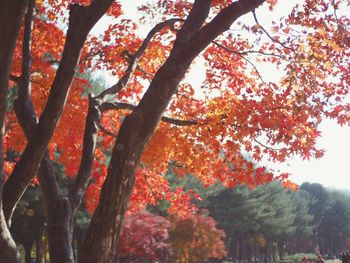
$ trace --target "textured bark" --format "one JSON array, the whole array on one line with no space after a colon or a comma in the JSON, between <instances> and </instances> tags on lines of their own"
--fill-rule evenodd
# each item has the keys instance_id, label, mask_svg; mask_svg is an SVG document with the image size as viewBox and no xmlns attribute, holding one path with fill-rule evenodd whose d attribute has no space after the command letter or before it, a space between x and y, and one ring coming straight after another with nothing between
<instances>
[{"instance_id":1,"label":"textured bark","mask_svg":"<svg viewBox=\"0 0 350 263\"><path fill-rule=\"evenodd\" d=\"M77 177L69 192L69 198L72 205L74 215L80 205L83 197L85 193L87 187L90 181L96 146L98 130L98 126L101 118L101 111L99 105L97 101L91 97L89 97L89 104L88 113L86 119L84 134L82 156Z\"/></svg>"},{"instance_id":2,"label":"textured bark","mask_svg":"<svg viewBox=\"0 0 350 263\"><path fill-rule=\"evenodd\" d=\"M222 11L209 23L205 27L201 27L209 13L211 1L205 0L196 0L191 12L178 34L172 51L169 57L162 67L157 72L144 96L137 107L123 122L117 137L108 171L106 180L100 195L100 201L87 231L78 263L87 263L98 262L103 263L112 262L116 244L120 231L122 221L134 183L134 173L144 148L155 131L165 109L193 60L196 56L220 34L229 28L232 23L239 17L263 3L265 1L238 1L230 5Z\"/></svg>"},{"instance_id":3,"label":"textured bark","mask_svg":"<svg viewBox=\"0 0 350 263\"><path fill-rule=\"evenodd\" d=\"M38 124L25 149L14 169L13 173L5 185L4 190L4 213L7 220L11 218L14 208L37 171L42 158L58 122L64 107L80 56L81 51L88 33L94 25L107 10L114 0L98 0L93 2L90 6L81 6L74 4L70 6L70 12L69 25L63 55L50 91L49 97Z\"/></svg>"},{"instance_id":4,"label":"textured bark","mask_svg":"<svg viewBox=\"0 0 350 263\"><path fill-rule=\"evenodd\" d=\"M0 263L19 263L19 253L18 253L16 245L10 233L3 214L1 204L0 206L0 249L1 247L0 254Z\"/></svg>"},{"instance_id":5,"label":"textured bark","mask_svg":"<svg viewBox=\"0 0 350 263\"><path fill-rule=\"evenodd\" d=\"M73 218L70 200L61 193L53 168L49 155L46 149L47 144L51 137L64 106L83 44L90 29L105 12L112 2L111 0L102 0L98 1L94 1L90 7L83 7L75 5L71 5L70 22L65 47L62 59L55 78L47 104L38 124L31 98L30 77L30 66L31 62L30 51L32 17L26 18L26 24L23 45L23 53L22 74L19 85L19 96L15 103L15 112L28 140L28 145L23 156L11 177L6 184L6 213L7 219L10 219L13 210L17 202L31 179L35 173L39 163L41 162L40 168L38 173L41 187L44 198L45 208L48 221L48 235L50 255L50 262L70 263L74 262L72 243L73 225ZM45 155L42 160L41 155Z\"/></svg>"},{"instance_id":6,"label":"textured bark","mask_svg":"<svg viewBox=\"0 0 350 263\"><path fill-rule=\"evenodd\" d=\"M32 262L31 259L32 243L31 245L28 245L24 247L25 251L25 263L30 263Z\"/></svg>"},{"instance_id":7,"label":"textured bark","mask_svg":"<svg viewBox=\"0 0 350 263\"><path fill-rule=\"evenodd\" d=\"M51 258L51 262L73 262L71 242L71 229L64 218L70 218L70 209L66 209L65 203L61 194L59 188L50 158L48 152L46 151L42 160L38 174L45 202L46 213L48 220L48 228L49 246ZM31 63L31 39L33 22L34 4L34 0L30 0L27 13L25 19L25 25L23 43L23 49L22 74L19 83L18 97L14 104L16 115L23 130L28 141L31 138L37 125L37 121L31 96L31 85L30 81ZM26 253L26 261L28 255Z\"/></svg>"},{"instance_id":8,"label":"textured bark","mask_svg":"<svg viewBox=\"0 0 350 263\"><path fill-rule=\"evenodd\" d=\"M7 100L8 84L13 54L20 26L20 23L24 14L27 1L25 0L5 0L0 2L0 60L1 64L0 69L0 249L0 262L5 262L10 263L19 262L19 255L17 251L16 245L11 236L3 212L3 199L4 171L3 148L4 125L5 115L7 104Z\"/></svg>"}]
</instances>

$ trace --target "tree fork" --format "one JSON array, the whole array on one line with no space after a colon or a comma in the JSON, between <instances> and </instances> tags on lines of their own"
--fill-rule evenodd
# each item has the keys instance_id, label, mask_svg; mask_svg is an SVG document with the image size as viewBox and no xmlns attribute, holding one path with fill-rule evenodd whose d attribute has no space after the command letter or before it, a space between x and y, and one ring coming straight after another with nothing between
<instances>
[{"instance_id":1,"label":"tree fork","mask_svg":"<svg viewBox=\"0 0 350 263\"><path fill-rule=\"evenodd\" d=\"M235 2L224 9L206 26L201 27L209 13L210 8L205 8L197 3L205 3L210 5L211 1L196 0L183 28L178 33L172 50L166 62L160 68L153 79L148 89L135 110L125 118L119 131L114 147L105 182L100 195L100 201L95 212L83 243L81 256L77 259L79 263L90 263L94 262L107 263L111 262L114 257L115 246L121 229L121 225L134 184L134 173L142 153L161 119L162 114L194 58L219 35L228 29L231 24L238 18L263 3L265 1L241 1ZM194 19L194 15L202 21L200 26L198 20ZM189 24L192 20L193 25Z\"/></svg>"}]
</instances>

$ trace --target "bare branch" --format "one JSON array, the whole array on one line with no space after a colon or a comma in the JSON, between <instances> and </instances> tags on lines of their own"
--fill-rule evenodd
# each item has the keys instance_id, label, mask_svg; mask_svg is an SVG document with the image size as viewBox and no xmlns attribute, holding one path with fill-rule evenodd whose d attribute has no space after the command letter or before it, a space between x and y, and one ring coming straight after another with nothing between
<instances>
[{"instance_id":1,"label":"bare branch","mask_svg":"<svg viewBox=\"0 0 350 263\"><path fill-rule=\"evenodd\" d=\"M131 104L126 103L108 102L110 103L105 103L102 105L101 106L102 111L110 110L114 110L125 109L132 110L136 108L137 107ZM161 121L178 126L192 126L197 125L200 123L196 120L184 120L176 119L168 117L163 116L161 119Z\"/></svg>"},{"instance_id":2,"label":"bare branch","mask_svg":"<svg viewBox=\"0 0 350 263\"><path fill-rule=\"evenodd\" d=\"M14 82L19 83L19 82L21 78L21 77L16 76L11 74L9 78L10 80Z\"/></svg>"},{"instance_id":3,"label":"bare branch","mask_svg":"<svg viewBox=\"0 0 350 263\"><path fill-rule=\"evenodd\" d=\"M194 120L185 120L175 119L168 117L163 116L161 119L161 121L178 126L193 126L198 125L198 121Z\"/></svg>"},{"instance_id":4,"label":"bare branch","mask_svg":"<svg viewBox=\"0 0 350 263\"><path fill-rule=\"evenodd\" d=\"M100 123L99 127L102 132L109 136L116 138L117 136L117 134L112 132L107 129L101 124Z\"/></svg>"},{"instance_id":5,"label":"bare branch","mask_svg":"<svg viewBox=\"0 0 350 263\"><path fill-rule=\"evenodd\" d=\"M8 82L10 74L14 51L16 46L16 42L20 28L21 23L27 4L27 0L2 0L0 3L0 57L1 64L0 69L0 209L2 209L3 199L3 187L5 182L4 161L4 150L3 145L4 141L5 119L7 104L8 86ZM0 211L0 247L1 261L12 262L19 262L20 260L19 254L14 241L9 230L9 226L6 222L3 211Z\"/></svg>"},{"instance_id":6,"label":"bare branch","mask_svg":"<svg viewBox=\"0 0 350 263\"><path fill-rule=\"evenodd\" d=\"M96 146L99 124L102 114L98 102L93 98L89 96L89 104L88 113L86 118L84 134L83 143L82 155L81 162L79 166L79 170L76 178L73 185L69 188L69 199L71 203L73 215L80 205L91 178L91 174Z\"/></svg>"},{"instance_id":7,"label":"bare branch","mask_svg":"<svg viewBox=\"0 0 350 263\"><path fill-rule=\"evenodd\" d=\"M137 70L138 70L144 74L146 76L148 76L152 78L154 77L154 74L146 72L146 71L139 66L137 66Z\"/></svg>"},{"instance_id":8,"label":"bare branch","mask_svg":"<svg viewBox=\"0 0 350 263\"><path fill-rule=\"evenodd\" d=\"M270 40L276 43L277 43L283 47L283 48L288 49L293 51L293 48L287 46L283 43L272 37L268 32L258 21L255 11L254 10L252 11L254 18L254 19L256 23L257 24L258 24L263 31L268 37Z\"/></svg>"},{"instance_id":9,"label":"bare branch","mask_svg":"<svg viewBox=\"0 0 350 263\"><path fill-rule=\"evenodd\" d=\"M255 50L239 51L231 49L221 44L216 41L213 41L213 43L219 46L220 45L228 51L230 51L230 52L242 55L257 54L263 55L266 56L272 56L280 58L286 61L290 61L284 56L279 54L273 53L268 53L263 51L257 50Z\"/></svg>"},{"instance_id":10,"label":"bare branch","mask_svg":"<svg viewBox=\"0 0 350 263\"><path fill-rule=\"evenodd\" d=\"M14 103L14 110L27 139L29 141L37 125L37 120L31 96L31 84L30 80L31 64L31 45L34 9L34 0L30 0L25 18L24 27L23 48L22 75L19 81L19 88L18 97ZM59 199L62 195L58 183L48 151L46 150L40 166L38 174L40 182L40 186L42 190L46 206L46 210L49 214L52 209L49 204Z\"/></svg>"},{"instance_id":11,"label":"bare branch","mask_svg":"<svg viewBox=\"0 0 350 263\"><path fill-rule=\"evenodd\" d=\"M259 141L255 138L254 141L258 144L264 148L269 149L267 150L276 151L274 152L279 151L282 149L274 148L272 147L264 144Z\"/></svg>"}]
</instances>

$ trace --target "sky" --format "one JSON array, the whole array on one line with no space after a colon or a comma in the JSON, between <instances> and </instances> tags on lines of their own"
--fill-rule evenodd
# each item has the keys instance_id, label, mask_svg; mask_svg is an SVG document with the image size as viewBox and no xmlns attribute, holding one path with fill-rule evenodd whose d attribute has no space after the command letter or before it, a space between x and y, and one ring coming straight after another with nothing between
<instances>
[{"instance_id":1,"label":"sky","mask_svg":"<svg viewBox=\"0 0 350 263\"><path fill-rule=\"evenodd\" d=\"M313 159L304 161L300 158L295 158L289 159L285 164L277 164L267 163L266 166L290 173L290 179L295 183L300 184L304 182L319 183L325 187L339 189L350 189L350 157L349 153L350 147L350 127L340 127L335 121L325 120L320 127L321 137L318 142L318 147L325 150L324 156L320 159ZM298 2L302 2L302 0L280 0L274 11L274 18L289 13L292 7ZM256 12L261 23L268 28L269 23L272 22L271 17L271 13L269 13L267 8L259 8ZM193 67L193 70L188 77L196 81L192 81L193 86L199 86L203 76L203 68L199 67ZM137 17L137 5L145 0L129 1L125 10L126 17ZM102 21L94 30L98 32L103 28L106 23ZM242 19L250 23L252 18L249 14ZM269 74L267 67L264 71L262 68L263 74ZM347 11L342 10L346 14Z\"/></svg>"},{"instance_id":2,"label":"sky","mask_svg":"<svg viewBox=\"0 0 350 263\"><path fill-rule=\"evenodd\" d=\"M274 165L283 171L291 173L290 179L294 182L300 184L306 181L314 183L319 183L326 187L338 189L350 189L350 158L349 154L350 144L350 127L340 127L335 121L327 120L320 127L322 137L318 141L318 146L326 151L324 155L321 159L312 159L308 161L304 161L300 158L295 158L282 165Z\"/></svg>"}]
</instances>

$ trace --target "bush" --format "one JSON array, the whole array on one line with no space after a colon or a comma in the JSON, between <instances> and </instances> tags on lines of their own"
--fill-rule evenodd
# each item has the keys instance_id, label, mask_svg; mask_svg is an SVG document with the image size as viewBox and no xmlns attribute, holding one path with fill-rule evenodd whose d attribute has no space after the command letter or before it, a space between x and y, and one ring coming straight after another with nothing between
<instances>
[{"instance_id":1,"label":"bush","mask_svg":"<svg viewBox=\"0 0 350 263\"><path fill-rule=\"evenodd\" d=\"M306 257L310 260L308 261L316 262L317 258L318 257L314 254L298 253L299 254L290 255L285 257L283 261L285 263L297 263L301 262L304 257Z\"/></svg>"}]
</instances>

